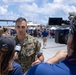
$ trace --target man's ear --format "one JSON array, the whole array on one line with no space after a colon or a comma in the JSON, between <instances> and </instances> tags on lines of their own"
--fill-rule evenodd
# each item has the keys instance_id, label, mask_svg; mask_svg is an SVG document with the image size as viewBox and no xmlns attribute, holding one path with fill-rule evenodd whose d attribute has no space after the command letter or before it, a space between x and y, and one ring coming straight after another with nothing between
<instances>
[{"instance_id":1,"label":"man's ear","mask_svg":"<svg viewBox=\"0 0 76 75\"><path fill-rule=\"evenodd\" d=\"M27 29L28 31L28 27L27 25Z\"/></svg>"}]
</instances>

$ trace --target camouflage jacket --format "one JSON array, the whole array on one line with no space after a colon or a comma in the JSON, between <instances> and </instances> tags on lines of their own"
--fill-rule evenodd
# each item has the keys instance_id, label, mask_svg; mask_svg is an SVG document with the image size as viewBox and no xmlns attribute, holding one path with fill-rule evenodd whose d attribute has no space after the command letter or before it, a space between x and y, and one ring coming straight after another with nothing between
<instances>
[{"instance_id":1,"label":"camouflage jacket","mask_svg":"<svg viewBox=\"0 0 76 75\"><path fill-rule=\"evenodd\" d=\"M23 69L23 72L26 72L30 67L32 63L35 59L35 56L37 52L39 52L41 45L39 42L40 41L38 41L33 37L29 35L28 34L27 39L26 37L23 41L23 43L20 43L20 42L17 37L15 37L16 43L16 44L20 44L21 45L21 51L19 52L19 56L17 62L20 63Z\"/></svg>"}]
</instances>

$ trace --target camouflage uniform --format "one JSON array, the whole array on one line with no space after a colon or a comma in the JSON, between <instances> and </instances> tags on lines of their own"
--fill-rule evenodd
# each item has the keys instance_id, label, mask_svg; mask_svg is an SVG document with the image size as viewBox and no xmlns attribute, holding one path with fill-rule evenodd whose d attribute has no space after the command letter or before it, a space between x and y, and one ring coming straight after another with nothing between
<instances>
[{"instance_id":1,"label":"camouflage uniform","mask_svg":"<svg viewBox=\"0 0 76 75\"><path fill-rule=\"evenodd\" d=\"M20 63L23 69L23 72L26 72L30 67L32 63L35 59L35 56L37 52L39 52L41 45L35 38L29 35L28 34L27 39L26 37L23 41L23 43L19 43L21 42L16 38L18 37L15 37L16 43L16 44L20 44L21 46L21 50L19 54L19 58L18 58L17 62Z\"/></svg>"}]
</instances>

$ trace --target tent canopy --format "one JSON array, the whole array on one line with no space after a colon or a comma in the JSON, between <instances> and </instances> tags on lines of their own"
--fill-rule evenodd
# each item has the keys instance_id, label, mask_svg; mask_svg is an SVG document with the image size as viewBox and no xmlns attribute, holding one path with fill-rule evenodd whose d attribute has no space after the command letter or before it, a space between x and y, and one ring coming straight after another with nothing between
<instances>
[{"instance_id":1,"label":"tent canopy","mask_svg":"<svg viewBox=\"0 0 76 75\"><path fill-rule=\"evenodd\" d=\"M54 27L49 28L52 30L56 30L58 28Z\"/></svg>"}]
</instances>

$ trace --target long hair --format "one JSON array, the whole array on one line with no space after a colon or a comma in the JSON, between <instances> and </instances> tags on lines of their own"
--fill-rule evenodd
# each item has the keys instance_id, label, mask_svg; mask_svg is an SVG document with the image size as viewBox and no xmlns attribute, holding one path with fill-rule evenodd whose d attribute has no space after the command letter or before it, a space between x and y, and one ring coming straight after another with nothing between
<instances>
[{"instance_id":1,"label":"long hair","mask_svg":"<svg viewBox=\"0 0 76 75\"><path fill-rule=\"evenodd\" d=\"M2 56L2 58L0 66L0 75L8 75L9 71L12 71L13 69L13 60L14 50L10 51L6 52L8 53L3 53Z\"/></svg>"},{"instance_id":2,"label":"long hair","mask_svg":"<svg viewBox=\"0 0 76 75\"><path fill-rule=\"evenodd\" d=\"M73 36L73 51L72 55L76 58L76 33L74 33Z\"/></svg>"},{"instance_id":3,"label":"long hair","mask_svg":"<svg viewBox=\"0 0 76 75\"><path fill-rule=\"evenodd\" d=\"M76 57L76 16L74 16L74 17L71 21L71 26L70 24L71 32L71 33L73 37L73 51L72 55Z\"/></svg>"}]
</instances>

